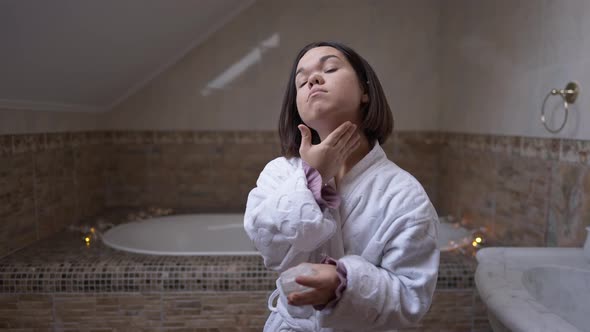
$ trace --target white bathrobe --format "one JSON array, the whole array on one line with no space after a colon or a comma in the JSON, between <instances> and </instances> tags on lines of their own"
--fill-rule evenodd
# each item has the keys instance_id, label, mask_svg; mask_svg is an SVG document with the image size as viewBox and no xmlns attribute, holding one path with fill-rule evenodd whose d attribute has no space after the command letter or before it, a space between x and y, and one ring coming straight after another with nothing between
<instances>
[{"instance_id":1,"label":"white bathrobe","mask_svg":"<svg viewBox=\"0 0 590 332\"><path fill-rule=\"evenodd\" d=\"M439 251L437 247L438 219L436 212L423 188L415 178L388 159L379 144L375 143L374 148L343 177L337 188L342 200L339 208L321 210L308 187L301 159L279 157L268 163L260 175L255 188L249 193L244 222L246 231L262 255L267 268L280 272L304 262L318 263L325 254L343 263L347 271L347 286L336 306L317 311L310 308L289 306L284 299L278 301L277 310L271 313L264 331L318 331L325 332L348 331L389 331L416 324L429 309L436 284L439 264Z\"/></svg>"}]
</instances>

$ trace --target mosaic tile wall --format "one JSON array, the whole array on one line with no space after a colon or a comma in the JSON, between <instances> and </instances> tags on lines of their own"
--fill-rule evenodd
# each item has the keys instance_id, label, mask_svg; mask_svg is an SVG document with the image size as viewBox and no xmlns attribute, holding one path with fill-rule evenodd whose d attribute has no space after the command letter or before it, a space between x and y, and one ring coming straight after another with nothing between
<instances>
[{"instance_id":1,"label":"mosaic tile wall","mask_svg":"<svg viewBox=\"0 0 590 332\"><path fill-rule=\"evenodd\" d=\"M173 208L189 208L204 212L244 212L248 192L254 187L258 175L268 161L279 156L280 151L276 134L269 132L114 132L110 146L111 156L107 170L107 206L157 206Z\"/></svg>"},{"instance_id":2,"label":"mosaic tile wall","mask_svg":"<svg viewBox=\"0 0 590 332\"><path fill-rule=\"evenodd\" d=\"M17 295L0 297L0 331L21 331L106 332L116 331L120 332L175 331L204 331L261 332L267 315L266 304L267 292L239 293L202 293L171 293L149 294L139 293L117 294L109 294L89 296L81 294Z\"/></svg>"},{"instance_id":3,"label":"mosaic tile wall","mask_svg":"<svg viewBox=\"0 0 590 332\"><path fill-rule=\"evenodd\" d=\"M57 331L104 332L119 331L123 332L144 331L260 332L268 315L266 308L267 292L228 293L177 293L145 294L140 293L120 294L110 294L91 296L76 294L34 295L14 295L0 298L0 331ZM415 331L428 332L454 332L461 331L484 332L491 331L484 314L473 318L474 311L481 311L482 304L472 291L456 291L452 292L435 292L432 308L417 327L399 330L405 332Z\"/></svg>"},{"instance_id":4,"label":"mosaic tile wall","mask_svg":"<svg viewBox=\"0 0 590 332\"><path fill-rule=\"evenodd\" d=\"M261 332L268 315L266 307L268 292L234 293L170 293L146 294L140 293L89 295L79 294L28 295L23 294L0 297L0 331L25 331L136 332L162 331L233 332ZM417 327L399 330L403 332L491 332L482 303L472 290L458 291L435 292L431 309Z\"/></svg>"},{"instance_id":5,"label":"mosaic tile wall","mask_svg":"<svg viewBox=\"0 0 590 332\"><path fill-rule=\"evenodd\" d=\"M441 134L437 204L439 215L451 214L461 218L464 224L487 227L490 241L495 245L518 246L539 246L582 247L586 234L585 227L590 225L590 141L580 141L561 139L551 139L455 134Z\"/></svg>"},{"instance_id":6,"label":"mosaic tile wall","mask_svg":"<svg viewBox=\"0 0 590 332\"><path fill-rule=\"evenodd\" d=\"M113 137L112 157L107 173L107 178L109 191L107 206L147 206L154 205L175 208L190 208L208 212L244 212L248 192L255 186L256 179L266 163L280 155L278 137L272 132L249 133L245 132L204 133L186 132L133 132L131 133L115 133ZM391 139L399 144L388 143L384 147L386 152L411 170L425 186L432 197L436 195L436 182L437 166L434 142L427 133L402 133Z\"/></svg>"},{"instance_id":7,"label":"mosaic tile wall","mask_svg":"<svg viewBox=\"0 0 590 332\"><path fill-rule=\"evenodd\" d=\"M271 132L175 132L133 131L129 132L93 132L17 135L0 135L0 240L0 257L48 236L78 220L92 216L106 207L141 207L152 206L189 209L199 212L244 212L248 192L253 188L258 175L266 163L280 154L277 136ZM424 143L425 149L411 147L430 135L409 133L395 136L401 145L388 144L384 148L391 156L397 149L399 157L424 184L431 198L436 195L436 160L430 145ZM407 140L397 138L407 136Z\"/></svg>"},{"instance_id":8,"label":"mosaic tile wall","mask_svg":"<svg viewBox=\"0 0 590 332\"><path fill-rule=\"evenodd\" d=\"M193 132L114 132L112 138L111 156L107 173L108 190L107 206L133 206L138 207L154 205L175 208L185 208L198 209L204 212L244 212L248 192L254 187L259 173L270 160L279 156L280 152L278 137L272 132L219 132L215 133ZM405 132L397 134L383 147L388 155L409 170L420 180L434 201L436 194L437 170L438 166L436 140L437 134Z\"/></svg>"},{"instance_id":9,"label":"mosaic tile wall","mask_svg":"<svg viewBox=\"0 0 590 332\"><path fill-rule=\"evenodd\" d=\"M103 208L118 206L188 208L201 212L239 212L244 210L247 195L260 171L269 160L279 155L278 139L273 132L212 132L111 131L0 136L0 257L56 232L72 222L94 215ZM423 185L440 214L458 216L467 224L487 227L492 242L500 245L525 246L580 246L585 236L584 226L590 224L590 142L584 141L423 132L400 132L383 147L390 158L413 174Z\"/></svg>"},{"instance_id":10,"label":"mosaic tile wall","mask_svg":"<svg viewBox=\"0 0 590 332\"><path fill-rule=\"evenodd\" d=\"M87 133L76 133L37 134L29 135L4 135L0 137L0 257L28 245L37 240L53 234L65 226L83 218L94 215L105 207L105 176L107 149L104 143L106 133L97 132Z\"/></svg>"}]
</instances>

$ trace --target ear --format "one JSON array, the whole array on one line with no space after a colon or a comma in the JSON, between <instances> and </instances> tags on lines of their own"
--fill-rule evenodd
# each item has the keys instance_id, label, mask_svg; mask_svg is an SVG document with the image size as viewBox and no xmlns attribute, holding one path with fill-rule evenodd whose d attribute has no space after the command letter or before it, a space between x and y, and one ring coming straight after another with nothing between
<instances>
[{"instance_id":1,"label":"ear","mask_svg":"<svg viewBox=\"0 0 590 332\"><path fill-rule=\"evenodd\" d=\"M368 93L364 93L361 98L361 102L363 103L367 103L369 102L369 98Z\"/></svg>"}]
</instances>

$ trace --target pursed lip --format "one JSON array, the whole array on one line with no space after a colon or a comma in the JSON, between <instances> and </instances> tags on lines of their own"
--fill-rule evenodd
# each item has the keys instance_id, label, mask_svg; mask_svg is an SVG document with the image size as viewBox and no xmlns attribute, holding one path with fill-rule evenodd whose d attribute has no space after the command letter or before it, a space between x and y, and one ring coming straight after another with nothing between
<instances>
[{"instance_id":1,"label":"pursed lip","mask_svg":"<svg viewBox=\"0 0 590 332\"><path fill-rule=\"evenodd\" d=\"M310 91L310 92L307 99L309 100L313 95L321 93L326 93L327 91L323 89L319 88L312 88Z\"/></svg>"}]
</instances>

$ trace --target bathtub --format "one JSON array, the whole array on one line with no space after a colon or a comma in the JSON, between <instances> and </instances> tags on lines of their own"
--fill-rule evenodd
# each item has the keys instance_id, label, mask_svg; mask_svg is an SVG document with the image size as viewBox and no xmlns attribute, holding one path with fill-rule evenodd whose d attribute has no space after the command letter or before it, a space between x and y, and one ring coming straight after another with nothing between
<instances>
[{"instance_id":1,"label":"bathtub","mask_svg":"<svg viewBox=\"0 0 590 332\"><path fill-rule=\"evenodd\" d=\"M110 229L100 236L104 244L115 249L136 253L153 255L198 256L239 255L255 255L259 254L243 228L244 214L192 214L188 215L176 215L154 218L121 224ZM472 241L472 232L455 224L447 223L442 217L439 232L438 245L441 251L448 251L470 245Z\"/></svg>"},{"instance_id":2,"label":"bathtub","mask_svg":"<svg viewBox=\"0 0 590 332\"><path fill-rule=\"evenodd\" d=\"M152 330L159 326L178 326L182 323L182 329L216 328L222 331L236 331L236 323L244 330L260 332L268 316L266 308L268 295L275 290L278 273L265 267L262 257L250 246L250 241L244 233L242 215L206 215L155 217L143 221L121 224L131 218L146 217L160 212L129 208L114 208L105 210L88 221L84 220L46 239L38 241L0 260L0 302L11 305L10 317L0 315L0 321L11 326L34 327L46 330L62 330L65 321L70 330L88 330L89 314L95 327L104 329L117 327L123 331ZM472 328L484 330L483 324L487 324L486 312L475 290L473 279L476 263L470 242L467 254L452 250L441 253L435 297L445 301L434 301L424 321L426 329L437 330L441 325L436 323L445 320L445 326L464 326L465 322L480 322ZM115 226L105 234L106 242L125 251L113 249L100 240L102 231ZM442 224L441 240L448 226L449 234L457 234L454 226ZM453 315L449 315L449 308L453 309ZM42 307L54 310L38 310ZM474 310L460 310L468 307Z\"/></svg>"}]
</instances>

